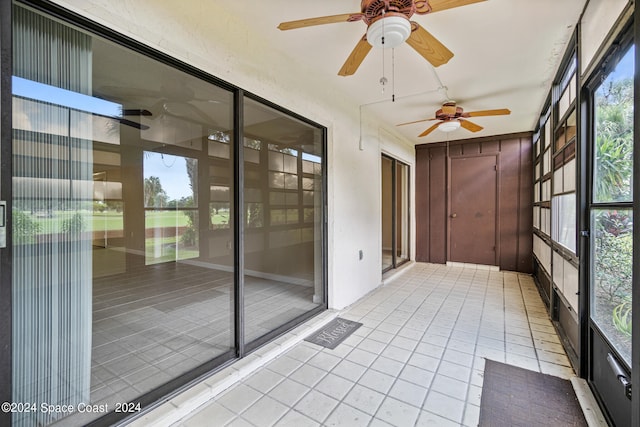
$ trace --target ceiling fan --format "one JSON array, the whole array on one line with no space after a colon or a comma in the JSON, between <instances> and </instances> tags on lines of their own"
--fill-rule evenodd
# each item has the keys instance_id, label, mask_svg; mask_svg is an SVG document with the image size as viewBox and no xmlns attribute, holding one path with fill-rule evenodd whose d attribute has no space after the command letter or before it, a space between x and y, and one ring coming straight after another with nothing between
<instances>
[{"instance_id":1,"label":"ceiling fan","mask_svg":"<svg viewBox=\"0 0 640 427\"><path fill-rule=\"evenodd\" d=\"M445 64L453 57L453 53L415 21L410 21L411 16L415 13L422 15L471 4L487 0L361 0L361 13L350 13L283 22L277 27L281 30L288 30L306 27L333 23L363 21L367 24L367 31L357 44L337 75L346 76L354 74L372 47L389 48L399 45L405 41L435 67Z\"/></svg>"},{"instance_id":2,"label":"ceiling fan","mask_svg":"<svg viewBox=\"0 0 640 427\"><path fill-rule=\"evenodd\" d=\"M104 86L100 88L105 98L110 99L114 98L129 102L132 98L145 98L153 100L153 103L146 108L123 108L121 113L123 117L118 119L121 123L144 130L150 127L125 118L134 116L145 117L153 120L164 115L182 119L193 120L201 123L214 124L214 120L202 109L193 103L203 103L216 102L196 97L195 91L183 84L178 82L172 86L164 85L158 90L136 89L117 86Z\"/></svg>"},{"instance_id":3,"label":"ceiling fan","mask_svg":"<svg viewBox=\"0 0 640 427\"><path fill-rule=\"evenodd\" d=\"M512 112L508 109L499 109L475 111L465 113L461 107L458 107L454 101L447 101L441 106L443 107L435 112L435 117L431 118L398 124L397 126L402 126L427 121L440 120L435 124L420 134L419 137L423 137L429 134L437 128L446 132L452 131L462 127L472 132L478 132L484 128L466 119L472 117L508 115Z\"/></svg>"}]
</instances>

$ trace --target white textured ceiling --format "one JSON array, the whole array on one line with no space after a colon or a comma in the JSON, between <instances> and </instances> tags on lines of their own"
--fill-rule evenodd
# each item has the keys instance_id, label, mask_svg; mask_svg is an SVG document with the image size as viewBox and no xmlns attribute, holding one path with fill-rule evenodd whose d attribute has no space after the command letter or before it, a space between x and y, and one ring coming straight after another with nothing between
<instances>
[{"instance_id":1,"label":"white textured ceiling","mask_svg":"<svg viewBox=\"0 0 640 427\"><path fill-rule=\"evenodd\" d=\"M415 14L412 19L420 24L455 54L447 64L434 68L405 43L392 53L373 48L354 76L342 77L336 74L366 29L364 22L337 23L285 31L277 30L279 22L329 15L360 12L360 0L275 0L263 1L235 0L227 5L227 11L249 24L250 37L260 37L293 61L304 61L305 65L326 76L326 82L347 95L356 105L376 115L390 125L432 117L446 99L453 100L467 112L488 109L509 108L512 115L472 118L473 122L485 128L475 134L461 128L449 134L437 131L424 138L416 137L434 122L425 122L395 128L413 144L515 133L533 130L544 101L563 54L585 4L585 0L490 0L425 15ZM384 73L388 81L383 94L379 81ZM397 101L390 101L393 93Z\"/></svg>"}]
</instances>

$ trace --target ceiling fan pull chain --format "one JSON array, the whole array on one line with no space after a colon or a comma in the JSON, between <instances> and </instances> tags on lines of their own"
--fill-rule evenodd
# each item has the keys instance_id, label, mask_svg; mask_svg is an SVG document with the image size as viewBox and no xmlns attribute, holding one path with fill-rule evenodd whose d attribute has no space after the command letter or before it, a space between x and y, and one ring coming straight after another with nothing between
<instances>
[{"instance_id":1,"label":"ceiling fan pull chain","mask_svg":"<svg viewBox=\"0 0 640 427\"><path fill-rule=\"evenodd\" d=\"M385 86L388 80L385 76L385 50L383 47L382 52L382 76L379 81L382 86L382 94L384 94L384 92ZM384 37L383 39L383 44L384 42Z\"/></svg>"},{"instance_id":2,"label":"ceiling fan pull chain","mask_svg":"<svg viewBox=\"0 0 640 427\"><path fill-rule=\"evenodd\" d=\"M385 23L384 19L386 11L383 7L382 14L382 36L381 40L383 51L384 53L385 43L385 33L386 35L385 28ZM384 59L384 56L383 57Z\"/></svg>"},{"instance_id":3,"label":"ceiling fan pull chain","mask_svg":"<svg viewBox=\"0 0 640 427\"><path fill-rule=\"evenodd\" d=\"M395 102L395 48L392 48L392 102Z\"/></svg>"}]
</instances>

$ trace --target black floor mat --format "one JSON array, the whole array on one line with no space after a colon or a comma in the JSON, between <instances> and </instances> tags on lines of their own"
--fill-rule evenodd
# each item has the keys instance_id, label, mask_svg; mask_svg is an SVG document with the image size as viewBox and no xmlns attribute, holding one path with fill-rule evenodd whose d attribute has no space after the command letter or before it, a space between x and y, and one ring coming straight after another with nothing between
<instances>
[{"instance_id":1,"label":"black floor mat","mask_svg":"<svg viewBox=\"0 0 640 427\"><path fill-rule=\"evenodd\" d=\"M335 349L335 347L348 337L363 324L361 323L337 317L328 323L319 330L313 333L304 340L331 349Z\"/></svg>"},{"instance_id":2,"label":"black floor mat","mask_svg":"<svg viewBox=\"0 0 640 427\"><path fill-rule=\"evenodd\" d=\"M479 427L512 427L551 426L555 427L588 426L570 381L555 377L486 359L482 391Z\"/></svg>"}]
</instances>

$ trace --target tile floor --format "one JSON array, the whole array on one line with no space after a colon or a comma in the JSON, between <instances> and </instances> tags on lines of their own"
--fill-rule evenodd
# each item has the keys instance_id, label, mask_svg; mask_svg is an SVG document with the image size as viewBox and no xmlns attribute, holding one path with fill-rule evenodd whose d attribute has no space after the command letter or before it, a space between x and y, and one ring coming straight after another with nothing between
<instances>
[{"instance_id":1,"label":"tile floor","mask_svg":"<svg viewBox=\"0 0 640 427\"><path fill-rule=\"evenodd\" d=\"M233 274L187 262L168 263L132 268L126 272L95 278L93 285L93 305L91 385L91 404L105 404L114 407L116 403L130 401L181 374L231 349L233 341L231 310L233 306ZM247 309L247 339L259 337L317 306L313 301L314 287L281 282L250 276L245 276L245 298ZM75 413L59 424L80 425L92 420L94 414L81 414Z\"/></svg>"},{"instance_id":2,"label":"tile floor","mask_svg":"<svg viewBox=\"0 0 640 427\"><path fill-rule=\"evenodd\" d=\"M331 350L300 340L283 353L204 402L182 419L172 422L173 426L197 427L204 426L439 426L475 426L478 424L485 358L570 379L574 374L531 277L516 273L418 263L411 266L402 274L337 315L364 324L335 349ZM180 404L174 398L173 411ZM166 406L159 412L172 410Z\"/></svg>"}]
</instances>

